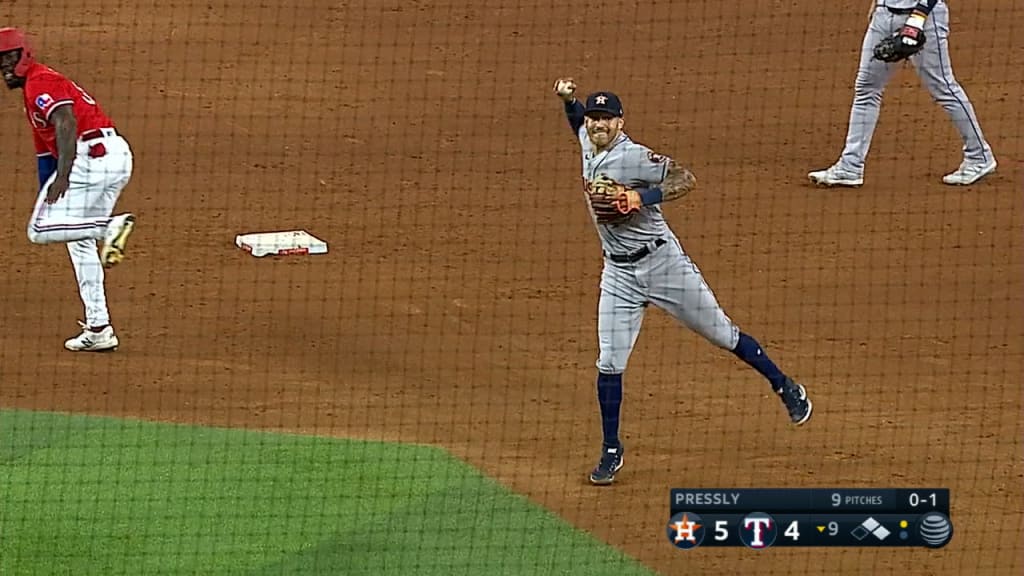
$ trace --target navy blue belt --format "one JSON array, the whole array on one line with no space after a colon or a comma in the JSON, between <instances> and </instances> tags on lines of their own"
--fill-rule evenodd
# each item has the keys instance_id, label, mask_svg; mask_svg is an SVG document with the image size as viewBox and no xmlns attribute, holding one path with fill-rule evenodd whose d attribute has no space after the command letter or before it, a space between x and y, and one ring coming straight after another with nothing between
<instances>
[{"instance_id":1,"label":"navy blue belt","mask_svg":"<svg viewBox=\"0 0 1024 576\"><path fill-rule=\"evenodd\" d=\"M898 15L910 15L916 8L901 8L885 7L890 13Z\"/></svg>"},{"instance_id":2,"label":"navy blue belt","mask_svg":"<svg viewBox=\"0 0 1024 576\"><path fill-rule=\"evenodd\" d=\"M616 263L634 263L646 257L653 251L649 246L646 246L637 251L629 254L613 254L605 253L606 257ZM654 241L654 249L656 249L667 243L667 240L660 238Z\"/></svg>"}]
</instances>

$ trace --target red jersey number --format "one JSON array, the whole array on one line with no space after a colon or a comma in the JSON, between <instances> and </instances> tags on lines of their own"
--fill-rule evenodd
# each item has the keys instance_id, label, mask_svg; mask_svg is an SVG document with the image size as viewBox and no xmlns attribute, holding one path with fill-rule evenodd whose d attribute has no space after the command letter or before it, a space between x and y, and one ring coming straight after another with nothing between
<instances>
[{"instance_id":1,"label":"red jersey number","mask_svg":"<svg viewBox=\"0 0 1024 576\"><path fill-rule=\"evenodd\" d=\"M45 128L47 125L46 119L37 110L33 109L28 111L29 120L34 128Z\"/></svg>"},{"instance_id":2,"label":"red jersey number","mask_svg":"<svg viewBox=\"0 0 1024 576\"><path fill-rule=\"evenodd\" d=\"M93 106L97 105L96 101L82 88L78 84L73 81L68 80L72 85L81 95L83 101L88 104Z\"/></svg>"}]
</instances>

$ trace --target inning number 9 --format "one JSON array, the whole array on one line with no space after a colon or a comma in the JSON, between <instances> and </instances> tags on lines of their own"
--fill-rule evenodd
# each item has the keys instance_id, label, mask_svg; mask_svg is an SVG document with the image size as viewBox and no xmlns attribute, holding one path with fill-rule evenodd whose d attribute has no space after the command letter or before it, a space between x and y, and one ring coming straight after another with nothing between
<instances>
[{"instance_id":1,"label":"inning number 9","mask_svg":"<svg viewBox=\"0 0 1024 576\"><path fill-rule=\"evenodd\" d=\"M833 521L828 523L828 527L829 535L831 536L835 536L838 532L838 526L837 522Z\"/></svg>"},{"instance_id":2,"label":"inning number 9","mask_svg":"<svg viewBox=\"0 0 1024 576\"><path fill-rule=\"evenodd\" d=\"M836 507L840 506L841 502L841 495L838 493L833 493L831 496L832 506Z\"/></svg>"}]
</instances>

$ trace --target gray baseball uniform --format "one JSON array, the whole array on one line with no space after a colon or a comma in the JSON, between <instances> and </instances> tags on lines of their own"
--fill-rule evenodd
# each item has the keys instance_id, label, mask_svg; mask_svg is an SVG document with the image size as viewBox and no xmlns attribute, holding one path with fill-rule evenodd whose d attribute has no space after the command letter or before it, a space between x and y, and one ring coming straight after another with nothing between
<instances>
[{"instance_id":1,"label":"gray baseball uniform","mask_svg":"<svg viewBox=\"0 0 1024 576\"><path fill-rule=\"evenodd\" d=\"M740 331L719 305L714 294L665 221L660 205L645 206L624 223L613 225L598 224L595 220L605 257L601 281L598 327L600 355L596 365L601 373L617 374L625 371L628 359L638 336L646 307L650 303L662 309L716 345L728 350L736 348ZM582 151L582 176L587 187L600 174L605 174L618 182L634 188L659 185L665 177L668 159L633 141L624 132L604 151L596 152L583 126L577 132Z\"/></svg>"},{"instance_id":2,"label":"gray baseball uniform","mask_svg":"<svg viewBox=\"0 0 1024 576\"><path fill-rule=\"evenodd\" d=\"M755 338L745 333L725 314L695 263L690 259L664 219L660 203L677 198L693 185L690 175L680 165L636 142L621 131L609 142L624 113L619 97L609 91L589 94L585 106L575 99L571 80L556 81L555 92L564 100L567 119L581 146L584 195L601 240L604 256L598 311L599 358L596 386L603 436L601 458L588 477L595 486L611 484L623 465L624 447L619 437L624 374L648 304L654 304L714 344L729 351L763 376L786 408L794 425L807 423L814 409L805 389L777 367ZM602 175L630 189L628 217L616 212L614 217L606 217L604 195L591 194ZM596 149L586 128L589 122L602 149ZM624 209L620 203L614 210Z\"/></svg>"},{"instance_id":3,"label":"gray baseball uniform","mask_svg":"<svg viewBox=\"0 0 1024 576\"><path fill-rule=\"evenodd\" d=\"M918 1L914 0L879 0L863 40L859 68L855 85L855 96L850 114L847 138L839 163L841 170L861 175L879 115L883 91L900 64L891 64L873 59L873 49L880 41L900 31ZM963 140L964 161L983 165L992 160L992 151L984 137L973 107L967 95L953 74L948 48L949 26L949 11L945 0L939 0L932 10L923 29L927 39L920 52L910 58L921 80L933 97L947 112Z\"/></svg>"}]
</instances>

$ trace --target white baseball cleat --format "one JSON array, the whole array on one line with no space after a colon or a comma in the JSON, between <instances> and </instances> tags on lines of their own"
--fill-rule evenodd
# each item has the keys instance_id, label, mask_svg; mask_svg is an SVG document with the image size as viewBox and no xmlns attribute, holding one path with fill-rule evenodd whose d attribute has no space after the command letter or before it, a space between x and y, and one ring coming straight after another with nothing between
<instances>
[{"instance_id":1,"label":"white baseball cleat","mask_svg":"<svg viewBox=\"0 0 1024 576\"><path fill-rule=\"evenodd\" d=\"M943 177L943 182L948 185L959 185L964 186L973 184L985 176L995 171L997 163L994 157L990 162L982 164L964 161L955 172L948 174Z\"/></svg>"},{"instance_id":2,"label":"white baseball cleat","mask_svg":"<svg viewBox=\"0 0 1024 576\"><path fill-rule=\"evenodd\" d=\"M67 350L74 351L90 351L94 352L111 351L116 350L119 345L119 341L113 330L112 326L108 325L99 330L89 327L84 323L78 322L82 329L82 333L75 337L67 340L64 345Z\"/></svg>"},{"instance_id":3,"label":"white baseball cleat","mask_svg":"<svg viewBox=\"0 0 1024 576\"><path fill-rule=\"evenodd\" d=\"M813 171L807 174L810 181L816 184L827 186L840 186L857 187L863 185L863 177L854 173L841 168L836 164L824 170Z\"/></svg>"},{"instance_id":4,"label":"white baseball cleat","mask_svg":"<svg viewBox=\"0 0 1024 576\"><path fill-rule=\"evenodd\" d=\"M108 223L104 239L104 244L100 252L101 262L105 268L109 268L121 262L124 258L124 253L127 241L134 228L135 216L129 213L114 216Z\"/></svg>"}]
</instances>

